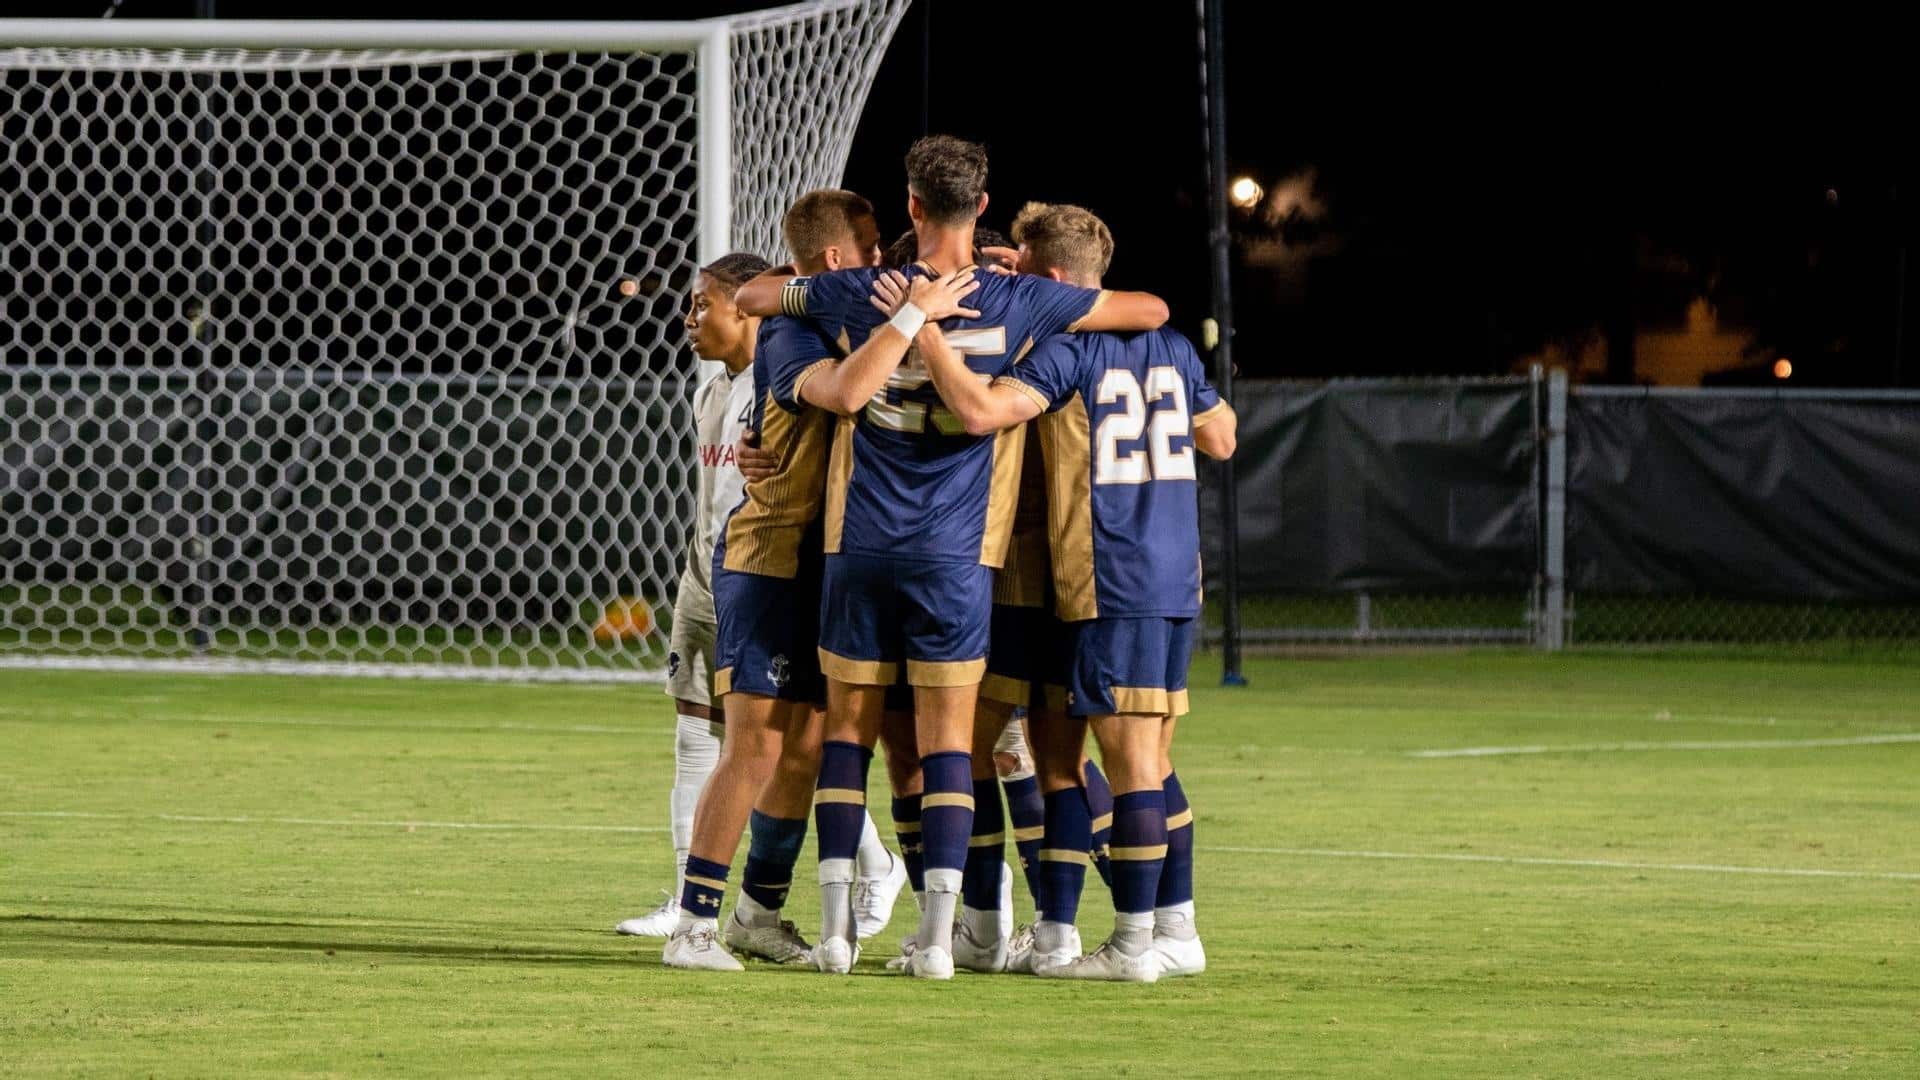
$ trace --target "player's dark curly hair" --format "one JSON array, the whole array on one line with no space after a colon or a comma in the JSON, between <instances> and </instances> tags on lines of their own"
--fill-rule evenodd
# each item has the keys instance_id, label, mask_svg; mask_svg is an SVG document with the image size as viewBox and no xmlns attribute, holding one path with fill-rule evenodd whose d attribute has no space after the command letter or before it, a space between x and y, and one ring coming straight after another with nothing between
<instances>
[{"instance_id":1,"label":"player's dark curly hair","mask_svg":"<svg viewBox=\"0 0 1920 1080\"><path fill-rule=\"evenodd\" d=\"M748 251L730 253L699 269L721 284L725 292L730 295L743 284L771 268L771 264L765 259Z\"/></svg>"},{"instance_id":2,"label":"player's dark curly hair","mask_svg":"<svg viewBox=\"0 0 1920 1080\"><path fill-rule=\"evenodd\" d=\"M910 191L919 198L928 216L936 223L945 225L960 224L973 220L978 215L980 198L985 191L988 169L987 153L983 146L951 136L935 135L921 138L912 145L906 157L906 169Z\"/></svg>"}]
</instances>

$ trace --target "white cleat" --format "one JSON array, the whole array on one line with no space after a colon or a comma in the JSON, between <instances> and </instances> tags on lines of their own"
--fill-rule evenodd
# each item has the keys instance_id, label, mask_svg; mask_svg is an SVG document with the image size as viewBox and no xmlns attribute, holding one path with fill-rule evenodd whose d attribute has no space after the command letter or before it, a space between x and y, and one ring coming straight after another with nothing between
<instances>
[{"instance_id":1,"label":"white cleat","mask_svg":"<svg viewBox=\"0 0 1920 1080\"><path fill-rule=\"evenodd\" d=\"M1204 973L1206 966L1206 955L1198 936L1182 939L1157 934L1153 940L1153 951L1158 954L1162 976L1169 977L1194 976Z\"/></svg>"},{"instance_id":2,"label":"white cleat","mask_svg":"<svg viewBox=\"0 0 1920 1080\"><path fill-rule=\"evenodd\" d=\"M723 947L717 937L714 920L702 920L690 928L677 930L667 938L661 960L665 966L687 970L743 971L745 967Z\"/></svg>"},{"instance_id":3,"label":"white cleat","mask_svg":"<svg viewBox=\"0 0 1920 1080\"><path fill-rule=\"evenodd\" d=\"M885 965L887 970L897 972L906 970L911 959L918 946L917 936L910 935L902 939L900 946L900 954L888 960Z\"/></svg>"},{"instance_id":4,"label":"white cleat","mask_svg":"<svg viewBox=\"0 0 1920 1080\"><path fill-rule=\"evenodd\" d=\"M615 932L622 935L661 938L670 937L678 924L680 909L677 898L666 894L666 899L654 910L645 915L624 920L615 926Z\"/></svg>"},{"instance_id":5,"label":"white cleat","mask_svg":"<svg viewBox=\"0 0 1920 1080\"><path fill-rule=\"evenodd\" d=\"M1004 937L986 937L993 931L980 927L981 922L993 924L997 929L996 912L976 913L963 908L963 915L955 923L952 941L952 964L960 968L981 973L1000 973L1006 970L1008 957L1008 939Z\"/></svg>"},{"instance_id":6,"label":"white cleat","mask_svg":"<svg viewBox=\"0 0 1920 1080\"><path fill-rule=\"evenodd\" d=\"M872 877L860 877L855 880L852 891L852 903L858 937L862 940L870 939L883 931L890 921L897 898L908 882L905 863L896 856L891 858L887 873Z\"/></svg>"},{"instance_id":7,"label":"white cleat","mask_svg":"<svg viewBox=\"0 0 1920 1080\"><path fill-rule=\"evenodd\" d=\"M824 940L812 949L811 958L816 971L831 974L848 974L857 962L860 950L857 944L850 945L844 938L833 937Z\"/></svg>"},{"instance_id":8,"label":"white cleat","mask_svg":"<svg viewBox=\"0 0 1920 1080\"><path fill-rule=\"evenodd\" d=\"M1077 927L1068 927L1052 949L1042 949L1035 927L1025 927L1016 933L1010 944L1006 971L1020 974L1045 975L1076 962L1082 956L1082 945Z\"/></svg>"},{"instance_id":9,"label":"white cleat","mask_svg":"<svg viewBox=\"0 0 1920 1080\"><path fill-rule=\"evenodd\" d=\"M917 949L908 959L904 969L915 978L934 980L950 980L954 973L954 959L943 949L935 946L924 949Z\"/></svg>"},{"instance_id":10,"label":"white cleat","mask_svg":"<svg viewBox=\"0 0 1920 1080\"><path fill-rule=\"evenodd\" d=\"M1137 956L1130 956L1120 951L1110 939L1092 953L1064 966L1045 969L1040 973L1048 977L1087 980L1151 983L1156 982L1162 973L1158 953L1150 947Z\"/></svg>"},{"instance_id":11,"label":"white cleat","mask_svg":"<svg viewBox=\"0 0 1920 1080\"><path fill-rule=\"evenodd\" d=\"M774 925L750 926L740 920L737 908L727 925L724 942L731 949L781 964L809 962L812 957L811 947L798 935L794 922L781 921Z\"/></svg>"}]
</instances>

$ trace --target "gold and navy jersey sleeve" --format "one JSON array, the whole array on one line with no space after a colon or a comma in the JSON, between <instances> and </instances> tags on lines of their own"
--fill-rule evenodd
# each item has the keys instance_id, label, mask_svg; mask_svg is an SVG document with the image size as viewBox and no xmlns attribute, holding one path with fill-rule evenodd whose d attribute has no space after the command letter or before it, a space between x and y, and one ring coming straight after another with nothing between
<instances>
[{"instance_id":1,"label":"gold and navy jersey sleeve","mask_svg":"<svg viewBox=\"0 0 1920 1080\"><path fill-rule=\"evenodd\" d=\"M1026 395L1045 412L1054 412L1067 402L1078 390L1084 379L1085 354L1076 337L1066 334L1057 334L1046 339L1009 373L996 380L996 385L1006 385Z\"/></svg>"},{"instance_id":2,"label":"gold and navy jersey sleeve","mask_svg":"<svg viewBox=\"0 0 1920 1080\"><path fill-rule=\"evenodd\" d=\"M822 363L836 362L840 357L839 350L816 325L796 318L774 317L762 321L755 358L756 389L761 401L770 400L781 408L797 413L807 407L798 393L806 378L817 371Z\"/></svg>"},{"instance_id":3,"label":"gold and navy jersey sleeve","mask_svg":"<svg viewBox=\"0 0 1920 1080\"><path fill-rule=\"evenodd\" d=\"M836 324L867 324L880 322L880 318L868 299L876 271L868 268L852 268L790 279L781 289L781 314L798 318L808 318Z\"/></svg>"},{"instance_id":4,"label":"gold and navy jersey sleeve","mask_svg":"<svg viewBox=\"0 0 1920 1080\"><path fill-rule=\"evenodd\" d=\"M1104 301L1107 294L1104 290L1073 286L1035 275L1021 274L1010 279L1014 284L1017 302L1027 315L1027 334L1037 341L1073 330Z\"/></svg>"}]
</instances>

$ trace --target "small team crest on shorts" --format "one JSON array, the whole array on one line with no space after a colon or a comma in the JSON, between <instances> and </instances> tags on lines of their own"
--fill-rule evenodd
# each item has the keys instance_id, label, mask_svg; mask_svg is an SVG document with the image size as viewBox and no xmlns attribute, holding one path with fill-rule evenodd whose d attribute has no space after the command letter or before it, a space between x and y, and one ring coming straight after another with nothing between
<instances>
[{"instance_id":1,"label":"small team crest on shorts","mask_svg":"<svg viewBox=\"0 0 1920 1080\"><path fill-rule=\"evenodd\" d=\"M784 687L790 679L790 665L787 657L782 654L771 657L767 676L776 687Z\"/></svg>"},{"instance_id":2,"label":"small team crest on shorts","mask_svg":"<svg viewBox=\"0 0 1920 1080\"><path fill-rule=\"evenodd\" d=\"M681 659L680 654L676 651L670 651L667 663L667 671L669 678L676 677L679 672L681 664Z\"/></svg>"}]
</instances>

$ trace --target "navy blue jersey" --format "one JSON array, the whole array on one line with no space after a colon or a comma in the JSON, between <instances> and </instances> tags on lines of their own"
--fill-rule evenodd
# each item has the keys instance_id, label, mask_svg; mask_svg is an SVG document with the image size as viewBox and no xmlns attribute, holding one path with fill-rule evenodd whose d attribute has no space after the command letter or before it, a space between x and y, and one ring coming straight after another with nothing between
<instances>
[{"instance_id":1,"label":"navy blue jersey","mask_svg":"<svg viewBox=\"0 0 1920 1080\"><path fill-rule=\"evenodd\" d=\"M1038 425L1048 473L1051 547L1059 617L1071 621L1114 616L1184 618L1199 614L1200 602L1196 452L1191 433L1225 408L1191 344L1177 332L1165 328L1145 333L1061 335L1047 340L1000 382L1023 391L1048 412Z\"/></svg>"},{"instance_id":2,"label":"navy blue jersey","mask_svg":"<svg viewBox=\"0 0 1920 1080\"><path fill-rule=\"evenodd\" d=\"M826 487L825 550L900 558L975 562L998 568L1004 560L1013 516L1024 430L976 437L942 404L923 362L911 349L886 385L858 415L839 424ZM1037 341L1074 329L1107 296L1104 291L1076 287L1029 275L999 275L979 271L980 286L962 304L981 313L978 318L949 318L939 323L949 343L982 381L1002 375ZM886 318L871 305L872 282L886 270L862 268L792 279L782 293L782 311L814 320L829 338L842 335L849 350L857 349ZM903 270L910 278L932 272L922 263Z\"/></svg>"},{"instance_id":3,"label":"navy blue jersey","mask_svg":"<svg viewBox=\"0 0 1920 1080\"><path fill-rule=\"evenodd\" d=\"M834 416L826 411L808 406L799 396L804 381L844 355L838 344L826 338L814 324L794 318L775 317L762 320L752 367L754 390L750 427L759 434L760 446L777 457L773 475L746 483L743 501L732 511L721 534L722 564L730 570L792 579L798 571L803 538L819 514L822 503Z\"/></svg>"}]
</instances>

